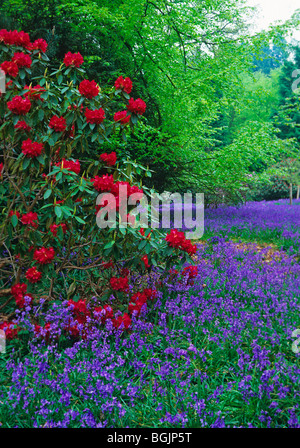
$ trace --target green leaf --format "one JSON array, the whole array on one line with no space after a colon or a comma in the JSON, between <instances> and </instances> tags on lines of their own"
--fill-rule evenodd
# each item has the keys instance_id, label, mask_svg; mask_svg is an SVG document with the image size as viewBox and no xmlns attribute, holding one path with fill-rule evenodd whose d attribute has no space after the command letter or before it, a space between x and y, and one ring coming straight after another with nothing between
<instances>
[{"instance_id":1,"label":"green leaf","mask_svg":"<svg viewBox=\"0 0 300 448\"><path fill-rule=\"evenodd\" d=\"M16 214L14 214L11 219L11 220L13 227L16 227L18 223L18 218Z\"/></svg>"},{"instance_id":2,"label":"green leaf","mask_svg":"<svg viewBox=\"0 0 300 448\"><path fill-rule=\"evenodd\" d=\"M60 206L55 206L55 213L58 218L60 218L62 215L62 211Z\"/></svg>"},{"instance_id":3,"label":"green leaf","mask_svg":"<svg viewBox=\"0 0 300 448\"><path fill-rule=\"evenodd\" d=\"M38 118L41 122L44 118L44 114L45 116L44 112L43 108L42 110L41 108L38 112Z\"/></svg>"},{"instance_id":4,"label":"green leaf","mask_svg":"<svg viewBox=\"0 0 300 448\"><path fill-rule=\"evenodd\" d=\"M26 170L29 165L31 161L30 158L26 157L23 161L22 167L23 165L23 170Z\"/></svg>"},{"instance_id":5,"label":"green leaf","mask_svg":"<svg viewBox=\"0 0 300 448\"><path fill-rule=\"evenodd\" d=\"M75 219L79 222L83 224L86 224L84 220L77 216L75 216Z\"/></svg>"},{"instance_id":6,"label":"green leaf","mask_svg":"<svg viewBox=\"0 0 300 448\"><path fill-rule=\"evenodd\" d=\"M104 249L108 249L112 247L115 243L115 241L113 240L111 241L104 246Z\"/></svg>"},{"instance_id":7,"label":"green leaf","mask_svg":"<svg viewBox=\"0 0 300 448\"><path fill-rule=\"evenodd\" d=\"M47 189L44 194L44 199L45 199L49 198L52 192L52 190L51 189Z\"/></svg>"}]
</instances>

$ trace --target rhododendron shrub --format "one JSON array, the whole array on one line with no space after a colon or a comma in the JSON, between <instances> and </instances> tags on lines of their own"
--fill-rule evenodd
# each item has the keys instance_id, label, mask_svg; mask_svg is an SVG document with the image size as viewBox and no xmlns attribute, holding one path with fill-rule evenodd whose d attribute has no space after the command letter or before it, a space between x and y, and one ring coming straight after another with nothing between
<instances>
[{"instance_id":1,"label":"rhododendron shrub","mask_svg":"<svg viewBox=\"0 0 300 448\"><path fill-rule=\"evenodd\" d=\"M119 188L126 186L128 193L149 193L142 185L140 176L151 175L148 169L125 158L122 153L102 151L100 146L116 132L123 141L146 110L146 104L142 99L129 97L133 82L127 77L119 77L113 86L99 86L95 80L87 80L83 69L84 59L79 53L67 53L59 69L51 73L48 63L47 43L41 39L31 42L29 36L23 32L0 30L0 65L6 76L6 92L0 95L0 199L1 203L0 252L0 314L7 317L2 327L12 339L19 331L13 324L14 310L43 302L44 306L49 306L63 296L73 310L72 321L65 330L68 335L75 337L86 334L89 318L94 311L98 314L97 323L104 324L110 319L114 328L127 330L130 326L132 313L138 314L153 301L156 291L148 288L152 269L166 269L180 257L182 264L193 256L196 248L180 233L172 232L167 236L157 229L141 229L138 218L131 214L133 206L129 206L125 216L119 196ZM98 227L96 217L104 205L95 203L99 193L111 193L115 198L118 221L127 222L127 227ZM36 315L32 317L36 335L47 337L51 334L51 325L38 319ZM117 305L110 306L106 300L115 296ZM94 310L86 307L93 296ZM132 281L138 274L141 281Z\"/></svg>"}]
</instances>

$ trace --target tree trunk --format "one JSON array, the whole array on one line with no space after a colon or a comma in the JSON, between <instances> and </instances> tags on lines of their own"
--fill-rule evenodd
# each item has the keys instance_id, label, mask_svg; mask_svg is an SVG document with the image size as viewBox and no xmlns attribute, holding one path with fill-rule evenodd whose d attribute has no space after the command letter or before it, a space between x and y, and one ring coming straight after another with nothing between
<instances>
[{"instance_id":1,"label":"tree trunk","mask_svg":"<svg viewBox=\"0 0 300 448\"><path fill-rule=\"evenodd\" d=\"M296 199L299 199L300 193L300 185L298 185L297 188L297 194Z\"/></svg>"},{"instance_id":2,"label":"tree trunk","mask_svg":"<svg viewBox=\"0 0 300 448\"><path fill-rule=\"evenodd\" d=\"M290 201L290 205L292 205L293 193L293 187L292 183L290 183L289 196Z\"/></svg>"}]
</instances>

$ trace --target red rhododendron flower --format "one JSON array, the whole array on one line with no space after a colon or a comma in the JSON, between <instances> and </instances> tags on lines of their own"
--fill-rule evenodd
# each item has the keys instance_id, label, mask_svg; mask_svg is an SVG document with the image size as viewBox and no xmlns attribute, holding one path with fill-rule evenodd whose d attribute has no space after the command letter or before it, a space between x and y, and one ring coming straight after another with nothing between
<instances>
[{"instance_id":1,"label":"red rhododendron flower","mask_svg":"<svg viewBox=\"0 0 300 448\"><path fill-rule=\"evenodd\" d=\"M186 239L184 233L179 231L176 229L172 229L170 233L166 236L165 240L168 242L169 246L180 249L187 252L190 256L191 255L195 254L197 250L197 246L192 244L191 241Z\"/></svg>"},{"instance_id":2,"label":"red rhododendron flower","mask_svg":"<svg viewBox=\"0 0 300 448\"><path fill-rule=\"evenodd\" d=\"M4 323L0 324L0 330L3 330L5 334L5 338L8 340L12 340L12 339L16 338L19 330L15 324L6 322L2 322Z\"/></svg>"},{"instance_id":3,"label":"red rhododendron flower","mask_svg":"<svg viewBox=\"0 0 300 448\"><path fill-rule=\"evenodd\" d=\"M9 217L13 217L11 216L16 215L19 220L20 216L20 213L16 210L11 210L8 215Z\"/></svg>"},{"instance_id":4,"label":"red rhododendron flower","mask_svg":"<svg viewBox=\"0 0 300 448\"><path fill-rule=\"evenodd\" d=\"M7 75L12 77L16 77L17 76L19 72L19 68L17 64L15 62L11 61L4 61L0 66L1 70Z\"/></svg>"},{"instance_id":5,"label":"red rhododendron flower","mask_svg":"<svg viewBox=\"0 0 300 448\"><path fill-rule=\"evenodd\" d=\"M92 81L86 80L86 79L82 81L79 86L79 90L80 94L84 96L89 99L91 99L99 94L99 87L94 80Z\"/></svg>"},{"instance_id":6,"label":"red rhododendron flower","mask_svg":"<svg viewBox=\"0 0 300 448\"><path fill-rule=\"evenodd\" d=\"M28 34L23 31L20 31L20 32L16 30L12 31L8 31L4 29L0 30L0 43L1 41L5 44L8 45L12 45L21 46L25 48L29 46L30 42L30 38Z\"/></svg>"},{"instance_id":7,"label":"red rhododendron flower","mask_svg":"<svg viewBox=\"0 0 300 448\"><path fill-rule=\"evenodd\" d=\"M53 223L55 224L50 225L50 231L52 232L53 236L57 236L57 232L59 227L61 227L64 234L66 233L67 229L67 225L64 223L57 224Z\"/></svg>"},{"instance_id":8,"label":"red rhododendron flower","mask_svg":"<svg viewBox=\"0 0 300 448\"><path fill-rule=\"evenodd\" d=\"M44 327L41 327L40 325L36 325L35 324L34 333L36 337L42 337L47 341L49 340L51 332L51 325L48 321L48 323L46 323Z\"/></svg>"},{"instance_id":9,"label":"red rhododendron flower","mask_svg":"<svg viewBox=\"0 0 300 448\"><path fill-rule=\"evenodd\" d=\"M71 160L67 160L63 158L61 162L55 164L55 166L61 166L62 169L66 169L73 172L78 175L79 175L80 171L80 163L77 158L77 160L75 161Z\"/></svg>"},{"instance_id":10,"label":"red rhododendron flower","mask_svg":"<svg viewBox=\"0 0 300 448\"><path fill-rule=\"evenodd\" d=\"M23 283L18 283L11 287L11 294L15 297L20 295L24 296L27 290L27 285Z\"/></svg>"},{"instance_id":11,"label":"red rhododendron flower","mask_svg":"<svg viewBox=\"0 0 300 448\"><path fill-rule=\"evenodd\" d=\"M85 115L87 123L96 124L101 124L105 117L105 111L101 108L97 110L90 110L87 108L85 112Z\"/></svg>"},{"instance_id":12,"label":"red rhododendron flower","mask_svg":"<svg viewBox=\"0 0 300 448\"><path fill-rule=\"evenodd\" d=\"M125 278L119 277L120 278L114 277L113 276L110 280L110 284L113 290L120 291L127 291L129 287L128 282L128 277L123 277Z\"/></svg>"},{"instance_id":13,"label":"red rhododendron flower","mask_svg":"<svg viewBox=\"0 0 300 448\"><path fill-rule=\"evenodd\" d=\"M129 122L130 120L130 115L131 114L127 115L127 111L119 111L114 114L114 121L116 122L120 122L121 124L125 124Z\"/></svg>"},{"instance_id":14,"label":"red rhododendron flower","mask_svg":"<svg viewBox=\"0 0 300 448\"><path fill-rule=\"evenodd\" d=\"M36 283L41 280L42 274L42 273L35 268L37 267L32 267L27 270L25 275L27 279L30 283Z\"/></svg>"},{"instance_id":15,"label":"red rhododendron flower","mask_svg":"<svg viewBox=\"0 0 300 448\"><path fill-rule=\"evenodd\" d=\"M17 131L18 130L26 132L29 132L32 128L28 125L27 124L25 121L21 120L20 119L14 127Z\"/></svg>"},{"instance_id":16,"label":"red rhododendron flower","mask_svg":"<svg viewBox=\"0 0 300 448\"><path fill-rule=\"evenodd\" d=\"M130 300L130 302L135 303L145 303L147 302L147 298L146 294L143 293L145 292L138 292L134 294L133 294Z\"/></svg>"},{"instance_id":17,"label":"red rhododendron flower","mask_svg":"<svg viewBox=\"0 0 300 448\"><path fill-rule=\"evenodd\" d=\"M4 165L1 161L0 166L0 176L2 176L2 172L4 167Z\"/></svg>"},{"instance_id":18,"label":"red rhododendron flower","mask_svg":"<svg viewBox=\"0 0 300 448\"><path fill-rule=\"evenodd\" d=\"M144 294L146 295L147 299L153 300L157 295L157 291L155 289L145 288L143 291Z\"/></svg>"},{"instance_id":19,"label":"red rhododendron flower","mask_svg":"<svg viewBox=\"0 0 300 448\"><path fill-rule=\"evenodd\" d=\"M25 47L23 48L27 48L30 43L30 39L29 34L24 32L25 31L15 32L14 31L11 33L15 33L14 42L15 45Z\"/></svg>"},{"instance_id":20,"label":"red rhododendron flower","mask_svg":"<svg viewBox=\"0 0 300 448\"><path fill-rule=\"evenodd\" d=\"M115 319L113 321L114 326L119 329L120 328L128 329L131 324L131 320L130 316L126 313L123 313L125 314L119 316Z\"/></svg>"},{"instance_id":21,"label":"red rhododendron flower","mask_svg":"<svg viewBox=\"0 0 300 448\"><path fill-rule=\"evenodd\" d=\"M87 305L85 300L81 299L80 300L76 302L70 299L68 302L68 306L71 306L74 313L77 317L77 318L81 318L81 322L79 323L84 323L86 319L85 320L84 316L89 316L90 314L89 310L87 309Z\"/></svg>"},{"instance_id":22,"label":"red rhododendron flower","mask_svg":"<svg viewBox=\"0 0 300 448\"><path fill-rule=\"evenodd\" d=\"M102 265L103 269L107 269L112 268L114 267L114 263L111 261L106 263L105 263Z\"/></svg>"},{"instance_id":23,"label":"red rhododendron flower","mask_svg":"<svg viewBox=\"0 0 300 448\"><path fill-rule=\"evenodd\" d=\"M43 87L38 84L39 85L33 86L35 87L25 85L24 88L24 89L28 90L28 91L24 93L24 97L27 98L29 98L31 100L39 100L43 101L45 100L41 98L41 94L46 91Z\"/></svg>"},{"instance_id":24,"label":"red rhododendron flower","mask_svg":"<svg viewBox=\"0 0 300 448\"><path fill-rule=\"evenodd\" d=\"M132 90L132 82L130 78L126 77L125 79L121 76L119 76L116 80L114 85L117 90L122 90L128 94L130 94Z\"/></svg>"},{"instance_id":25,"label":"red rhododendron flower","mask_svg":"<svg viewBox=\"0 0 300 448\"><path fill-rule=\"evenodd\" d=\"M20 295L15 297L16 304L19 308L23 308L27 305L31 305L33 300L33 298L31 294L26 293L24 296L22 296Z\"/></svg>"},{"instance_id":26,"label":"red rhododendron flower","mask_svg":"<svg viewBox=\"0 0 300 448\"><path fill-rule=\"evenodd\" d=\"M95 189L98 191L110 191L114 184L114 180L112 175L110 175L106 174L101 177L99 176L95 176L95 178L91 180Z\"/></svg>"},{"instance_id":27,"label":"red rhododendron flower","mask_svg":"<svg viewBox=\"0 0 300 448\"><path fill-rule=\"evenodd\" d=\"M7 42L8 40L8 31L5 29L1 29L0 32L0 42L5 44L9 43Z\"/></svg>"},{"instance_id":28,"label":"red rhododendron flower","mask_svg":"<svg viewBox=\"0 0 300 448\"><path fill-rule=\"evenodd\" d=\"M145 302L139 301L134 302L136 303L129 303L128 307L128 311L131 313L135 312L135 315L138 317L143 307L144 307L145 310L147 308L147 304Z\"/></svg>"},{"instance_id":29,"label":"red rhododendron flower","mask_svg":"<svg viewBox=\"0 0 300 448\"><path fill-rule=\"evenodd\" d=\"M94 311L96 318L100 318L102 323L103 323L108 319L112 319L114 315L114 313L112 307L106 304L103 308L101 306L97 307L95 307Z\"/></svg>"},{"instance_id":30,"label":"red rhododendron flower","mask_svg":"<svg viewBox=\"0 0 300 448\"><path fill-rule=\"evenodd\" d=\"M13 113L17 115L25 115L30 111L31 107L31 103L29 99L28 98L24 98L24 99L20 96L15 96L11 101L7 102L7 106L9 110Z\"/></svg>"},{"instance_id":31,"label":"red rhododendron flower","mask_svg":"<svg viewBox=\"0 0 300 448\"><path fill-rule=\"evenodd\" d=\"M197 250L197 246L192 244L190 240L187 240L183 241L180 247L183 251L187 252L189 255L193 255L195 254Z\"/></svg>"},{"instance_id":32,"label":"red rhododendron flower","mask_svg":"<svg viewBox=\"0 0 300 448\"><path fill-rule=\"evenodd\" d=\"M169 246L176 248L180 248L180 247L182 243L185 239L185 237L184 233L179 231L176 229L171 229L170 233L166 236L165 240L168 242Z\"/></svg>"},{"instance_id":33,"label":"red rhododendron flower","mask_svg":"<svg viewBox=\"0 0 300 448\"><path fill-rule=\"evenodd\" d=\"M22 141L22 152L25 156L29 158L33 158L37 157L42 154L43 148L44 148L43 143L34 142L30 139L29 139Z\"/></svg>"},{"instance_id":34,"label":"red rhododendron flower","mask_svg":"<svg viewBox=\"0 0 300 448\"><path fill-rule=\"evenodd\" d=\"M33 43L29 44L27 48L31 51L38 50L39 50L44 53L46 52L48 45L46 41L44 39L40 38L36 40Z\"/></svg>"},{"instance_id":35,"label":"red rhododendron flower","mask_svg":"<svg viewBox=\"0 0 300 448\"><path fill-rule=\"evenodd\" d=\"M36 228L38 224L38 217L37 213L31 212L26 213L28 214L23 214L21 218L21 220L22 224L27 225L29 225Z\"/></svg>"},{"instance_id":36,"label":"red rhododendron flower","mask_svg":"<svg viewBox=\"0 0 300 448\"><path fill-rule=\"evenodd\" d=\"M25 67L30 68L32 63L31 57L29 55L22 52L16 52L13 57L12 60L12 62L16 63L16 65L20 68Z\"/></svg>"},{"instance_id":37,"label":"red rhododendron flower","mask_svg":"<svg viewBox=\"0 0 300 448\"><path fill-rule=\"evenodd\" d=\"M116 161L117 161L116 152L109 153L111 154L104 153L100 155L100 159L108 165L111 166L115 165Z\"/></svg>"},{"instance_id":38,"label":"red rhododendron flower","mask_svg":"<svg viewBox=\"0 0 300 448\"><path fill-rule=\"evenodd\" d=\"M64 61L63 61L66 66L71 66L80 67L83 63L84 61L82 56L79 52L75 53L73 53L69 52L65 54Z\"/></svg>"},{"instance_id":39,"label":"red rhododendron flower","mask_svg":"<svg viewBox=\"0 0 300 448\"><path fill-rule=\"evenodd\" d=\"M52 117L49 123L49 127L53 129L54 129L55 132L62 132L66 130L66 121L64 117L59 117L55 115L55 116Z\"/></svg>"},{"instance_id":40,"label":"red rhododendron flower","mask_svg":"<svg viewBox=\"0 0 300 448\"><path fill-rule=\"evenodd\" d=\"M132 98L130 98L129 103L127 106L127 108L129 111L138 115L143 115L145 112L146 108L146 104L143 100L139 98L135 100Z\"/></svg>"},{"instance_id":41,"label":"red rhododendron flower","mask_svg":"<svg viewBox=\"0 0 300 448\"><path fill-rule=\"evenodd\" d=\"M182 275L184 275L188 274L189 278L193 278L197 277L198 273L198 267L196 266L192 266L192 265L184 268L182 272Z\"/></svg>"},{"instance_id":42,"label":"red rhododendron flower","mask_svg":"<svg viewBox=\"0 0 300 448\"><path fill-rule=\"evenodd\" d=\"M46 248L44 247L39 248L41 249L36 249L34 252L34 257L33 257L38 263L43 264L47 264L51 263L55 256L55 252L53 247Z\"/></svg>"}]
</instances>

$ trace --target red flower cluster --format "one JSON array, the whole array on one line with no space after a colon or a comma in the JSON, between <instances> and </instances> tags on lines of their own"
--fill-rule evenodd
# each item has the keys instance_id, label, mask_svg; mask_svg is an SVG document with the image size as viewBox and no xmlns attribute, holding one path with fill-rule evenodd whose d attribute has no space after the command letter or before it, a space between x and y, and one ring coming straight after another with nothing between
<instances>
[{"instance_id":1,"label":"red flower cluster","mask_svg":"<svg viewBox=\"0 0 300 448\"><path fill-rule=\"evenodd\" d=\"M132 98L130 98L129 103L127 106L127 109L131 112L137 115L143 115L145 112L146 108L146 104L143 100L139 98L135 100Z\"/></svg>"},{"instance_id":2,"label":"red flower cluster","mask_svg":"<svg viewBox=\"0 0 300 448\"><path fill-rule=\"evenodd\" d=\"M11 293L14 297L17 305L19 308L23 308L25 305L25 296L31 300L28 301L30 305L33 299L31 295L27 293L27 285L23 283L17 283L17 284L11 287Z\"/></svg>"},{"instance_id":3,"label":"red flower cluster","mask_svg":"<svg viewBox=\"0 0 300 448\"><path fill-rule=\"evenodd\" d=\"M196 266L190 265L192 266L188 266L183 269L182 274L184 276L188 275L187 282L187 284L192 285L194 285L194 281L193 279L197 277L198 273L198 267Z\"/></svg>"},{"instance_id":4,"label":"red flower cluster","mask_svg":"<svg viewBox=\"0 0 300 448\"><path fill-rule=\"evenodd\" d=\"M17 131L18 130L26 132L30 132L32 128L28 125L27 124L25 121L21 120L20 119L14 127Z\"/></svg>"},{"instance_id":5,"label":"red flower cluster","mask_svg":"<svg viewBox=\"0 0 300 448\"><path fill-rule=\"evenodd\" d=\"M19 330L14 323L2 322L4 323L0 324L0 330L3 330L5 334L5 338L8 340L12 340L12 339L16 338Z\"/></svg>"},{"instance_id":6,"label":"red flower cluster","mask_svg":"<svg viewBox=\"0 0 300 448\"><path fill-rule=\"evenodd\" d=\"M66 328L69 333L74 337L79 337L80 333L79 331L78 324L86 324L87 320L87 316L88 318L90 316L90 312L87 308L86 301L81 299L77 302L70 300L68 302L68 306L72 308L73 313L75 317L75 323L74 325L70 325ZM85 333L83 333L83 337L85 337Z\"/></svg>"},{"instance_id":7,"label":"red flower cluster","mask_svg":"<svg viewBox=\"0 0 300 448\"><path fill-rule=\"evenodd\" d=\"M49 126L52 130L53 128L55 132L62 132L66 130L66 121L64 117L59 117L55 115L50 119Z\"/></svg>"},{"instance_id":8,"label":"red flower cluster","mask_svg":"<svg viewBox=\"0 0 300 448\"><path fill-rule=\"evenodd\" d=\"M19 67L17 68L27 67L25 68L30 68L32 63L31 57L29 55L22 52L16 52L13 57L12 60L12 62L16 64Z\"/></svg>"},{"instance_id":9,"label":"red flower cluster","mask_svg":"<svg viewBox=\"0 0 300 448\"><path fill-rule=\"evenodd\" d=\"M111 306L106 304L104 307L98 306L100 307L95 307L94 311L95 315L96 318L100 318L102 323L104 324L107 319L112 319L114 315L114 314L113 310Z\"/></svg>"},{"instance_id":10,"label":"red flower cluster","mask_svg":"<svg viewBox=\"0 0 300 448\"><path fill-rule=\"evenodd\" d=\"M29 44L28 48L30 51L39 50L43 53L45 53L47 49L48 45L46 41L44 39L40 38L34 41L34 42Z\"/></svg>"},{"instance_id":11,"label":"red flower cluster","mask_svg":"<svg viewBox=\"0 0 300 448\"><path fill-rule=\"evenodd\" d=\"M30 283L36 283L41 280L42 274L42 273L35 268L37 267L32 267L27 270L25 275L27 279Z\"/></svg>"},{"instance_id":12,"label":"red flower cluster","mask_svg":"<svg viewBox=\"0 0 300 448\"><path fill-rule=\"evenodd\" d=\"M116 278L118 277L112 277L110 280L110 284L112 289L116 291L121 291L125 292L128 291L129 287L128 282L128 277L122 277Z\"/></svg>"},{"instance_id":13,"label":"red flower cluster","mask_svg":"<svg viewBox=\"0 0 300 448\"><path fill-rule=\"evenodd\" d=\"M197 250L197 246L192 244L191 241L186 239L184 233L179 231L176 229L171 229L170 233L167 235L165 239L168 243L170 247L178 248L182 250L187 252L190 255L195 254Z\"/></svg>"},{"instance_id":14,"label":"red flower cluster","mask_svg":"<svg viewBox=\"0 0 300 448\"><path fill-rule=\"evenodd\" d=\"M16 210L11 210L8 215L9 217L13 217L11 216L16 215L19 220L20 216L20 213Z\"/></svg>"},{"instance_id":15,"label":"red flower cluster","mask_svg":"<svg viewBox=\"0 0 300 448\"><path fill-rule=\"evenodd\" d=\"M128 94L130 94L132 90L132 82L130 78L128 77L125 78L125 79L121 76L119 76L116 80L114 84L115 88L118 90L122 90Z\"/></svg>"},{"instance_id":16,"label":"red flower cluster","mask_svg":"<svg viewBox=\"0 0 300 448\"><path fill-rule=\"evenodd\" d=\"M61 227L64 234L66 233L67 229L67 225L64 223L57 224L53 223L55 224L50 225L50 230L55 238L57 235L58 228Z\"/></svg>"},{"instance_id":17,"label":"red flower cluster","mask_svg":"<svg viewBox=\"0 0 300 448\"><path fill-rule=\"evenodd\" d=\"M96 124L101 124L105 117L105 111L101 108L97 110L91 110L87 108L86 107L85 115L87 123Z\"/></svg>"},{"instance_id":18,"label":"red flower cluster","mask_svg":"<svg viewBox=\"0 0 300 448\"><path fill-rule=\"evenodd\" d=\"M77 158L77 160L75 161L71 160L67 160L63 158L61 162L56 163L55 166L61 166L62 169L65 169L73 172L78 175L79 175L80 171L80 163Z\"/></svg>"},{"instance_id":19,"label":"red flower cluster","mask_svg":"<svg viewBox=\"0 0 300 448\"><path fill-rule=\"evenodd\" d=\"M31 212L26 213L28 214L23 214L21 218L21 221L23 225L29 225L35 228L37 228L38 224L38 217L37 213Z\"/></svg>"},{"instance_id":20,"label":"red flower cluster","mask_svg":"<svg viewBox=\"0 0 300 448\"><path fill-rule=\"evenodd\" d=\"M198 267L196 266L191 265L184 268L182 272L182 275L188 274L189 278L193 278L197 277L198 273Z\"/></svg>"},{"instance_id":21,"label":"red flower cluster","mask_svg":"<svg viewBox=\"0 0 300 448\"><path fill-rule=\"evenodd\" d=\"M109 153L111 154L104 153L100 155L100 159L108 165L111 166L115 165L116 161L117 161L116 152Z\"/></svg>"},{"instance_id":22,"label":"red flower cluster","mask_svg":"<svg viewBox=\"0 0 300 448\"><path fill-rule=\"evenodd\" d=\"M51 332L51 325L48 321L43 327L39 325L35 325L34 332L35 336L44 338L47 341L49 341L50 336Z\"/></svg>"},{"instance_id":23,"label":"red flower cluster","mask_svg":"<svg viewBox=\"0 0 300 448\"><path fill-rule=\"evenodd\" d=\"M30 51L39 50L45 53L47 49L47 42L43 39L38 39L31 43L29 35L23 31L19 31L15 30L13 31L9 31L5 29L0 29L0 43L4 43L6 45L13 45L20 46Z\"/></svg>"},{"instance_id":24,"label":"red flower cluster","mask_svg":"<svg viewBox=\"0 0 300 448\"><path fill-rule=\"evenodd\" d=\"M33 158L37 157L42 154L43 148L44 148L43 143L34 142L30 139L29 139L22 141L22 152L25 156L29 158Z\"/></svg>"},{"instance_id":25,"label":"red flower cluster","mask_svg":"<svg viewBox=\"0 0 300 448\"><path fill-rule=\"evenodd\" d=\"M128 310L130 313L137 312L134 314L138 317L143 307L146 309L147 307L147 301L149 300L153 300L157 295L157 291L149 288L147 288L140 292L136 293L131 297L130 302L128 306Z\"/></svg>"},{"instance_id":26,"label":"red flower cluster","mask_svg":"<svg viewBox=\"0 0 300 448\"><path fill-rule=\"evenodd\" d=\"M35 87L25 85L24 88L25 89L29 91L24 93L25 98L29 98L31 100L39 100L44 101L41 97L41 93L45 92L46 91L42 86L38 85L34 86Z\"/></svg>"},{"instance_id":27,"label":"red flower cluster","mask_svg":"<svg viewBox=\"0 0 300 448\"><path fill-rule=\"evenodd\" d=\"M6 29L2 29L1 31L0 29L0 42L2 42L7 45L14 45L23 47L28 49L28 48L30 44L30 38L28 34L23 31L20 31L20 32L16 30L12 31L7 31Z\"/></svg>"},{"instance_id":28,"label":"red flower cluster","mask_svg":"<svg viewBox=\"0 0 300 448\"><path fill-rule=\"evenodd\" d=\"M70 299L68 302L68 306L71 306L73 311L77 318L78 317L86 316L90 315L90 312L88 311L86 301L82 299L76 302Z\"/></svg>"},{"instance_id":29,"label":"red flower cluster","mask_svg":"<svg viewBox=\"0 0 300 448\"><path fill-rule=\"evenodd\" d=\"M73 53L69 52L65 54L64 61L63 61L66 66L74 66L78 68L82 65L84 61L82 56L79 52L75 53Z\"/></svg>"},{"instance_id":30,"label":"red flower cluster","mask_svg":"<svg viewBox=\"0 0 300 448\"><path fill-rule=\"evenodd\" d=\"M7 102L7 106L9 110L13 113L17 115L25 115L30 111L31 107L31 103L29 99L28 98L24 98L24 99L20 96L15 96L11 101Z\"/></svg>"},{"instance_id":31,"label":"red flower cluster","mask_svg":"<svg viewBox=\"0 0 300 448\"><path fill-rule=\"evenodd\" d=\"M14 78L15 77L18 75L19 71L18 65L15 62L11 61L4 61L0 66L1 70L7 75Z\"/></svg>"},{"instance_id":32,"label":"red flower cluster","mask_svg":"<svg viewBox=\"0 0 300 448\"><path fill-rule=\"evenodd\" d=\"M89 99L91 99L99 94L99 87L94 80L90 81L86 79L82 81L79 86L79 93Z\"/></svg>"},{"instance_id":33,"label":"red flower cluster","mask_svg":"<svg viewBox=\"0 0 300 448\"><path fill-rule=\"evenodd\" d=\"M130 120L130 115L131 114L127 115L127 111L119 111L114 114L114 121L116 122L120 122L122 124L127 124Z\"/></svg>"},{"instance_id":34,"label":"red flower cluster","mask_svg":"<svg viewBox=\"0 0 300 448\"><path fill-rule=\"evenodd\" d=\"M37 249L34 251L34 255L33 257L38 263L43 264L47 264L51 263L55 256L55 252L53 247L46 248L44 247L39 248L41 249Z\"/></svg>"},{"instance_id":35,"label":"red flower cluster","mask_svg":"<svg viewBox=\"0 0 300 448\"><path fill-rule=\"evenodd\" d=\"M2 177L2 173L4 166L4 165L1 161L0 166L0 177Z\"/></svg>"},{"instance_id":36,"label":"red flower cluster","mask_svg":"<svg viewBox=\"0 0 300 448\"><path fill-rule=\"evenodd\" d=\"M92 178L91 181L93 184L94 188L98 191L109 191L113 188L114 184L114 180L112 175L110 175L106 174L101 177L99 176L95 176L95 178Z\"/></svg>"},{"instance_id":37,"label":"red flower cluster","mask_svg":"<svg viewBox=\"0 0 300 448\"><path fill-rule=\"evenodd\" d=\"M113 321L114 327L118 329L127 329L129 328L131 324L131 320L130 316L126 313L123 313L125 314L119 316L115 319Z\"/></svg>"}]
</instances>

